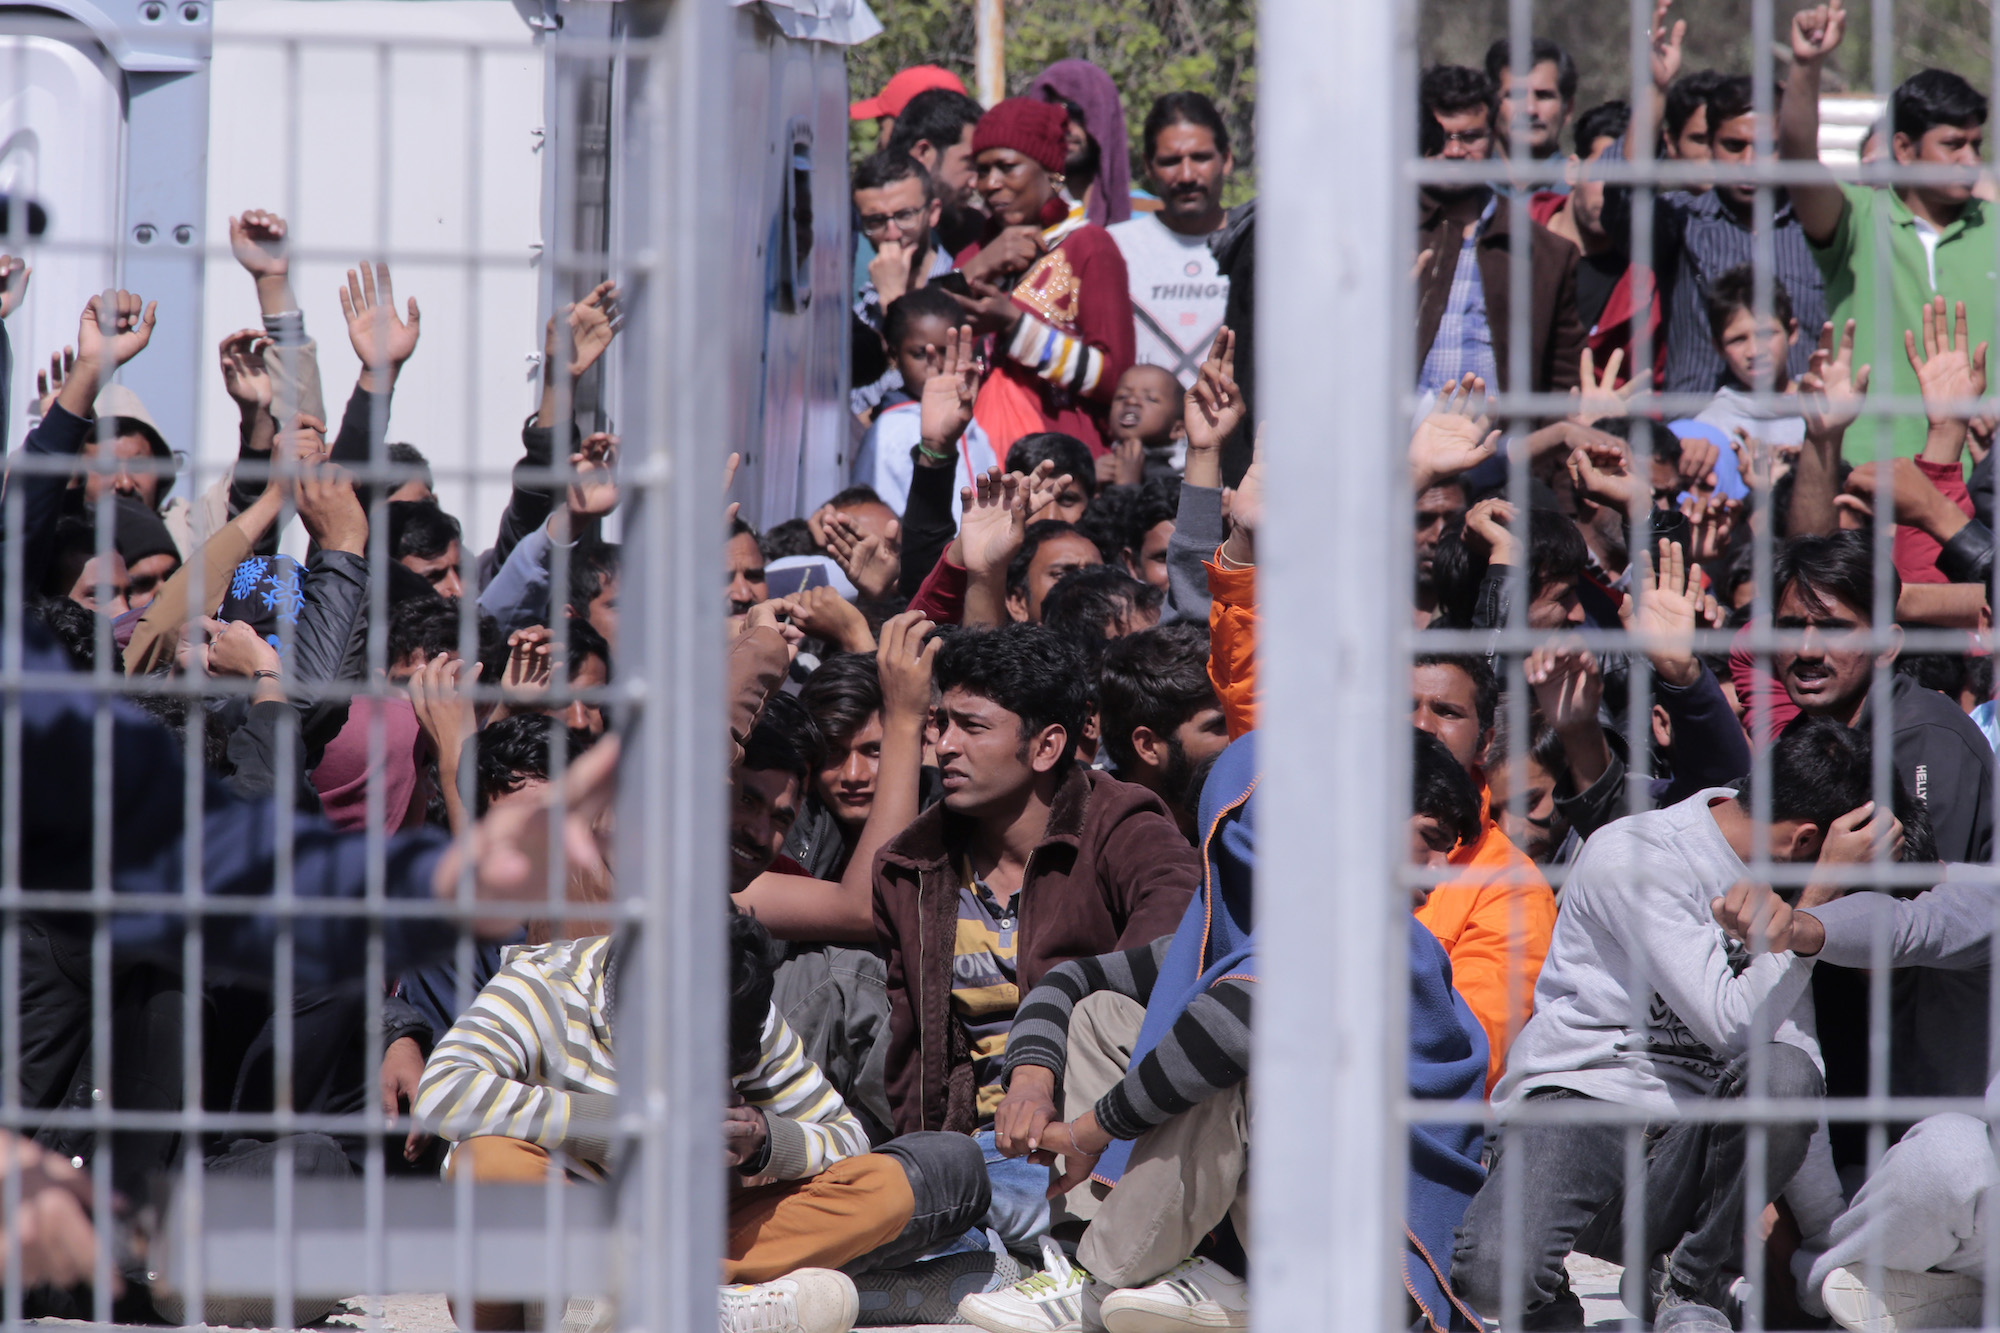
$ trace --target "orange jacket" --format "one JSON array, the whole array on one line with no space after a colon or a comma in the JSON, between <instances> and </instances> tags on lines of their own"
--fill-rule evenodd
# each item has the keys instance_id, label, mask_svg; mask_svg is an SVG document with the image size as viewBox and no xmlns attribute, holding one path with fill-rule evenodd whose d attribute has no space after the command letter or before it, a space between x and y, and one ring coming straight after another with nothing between
<instances>
[{"instance_id":1,"label":"orange jacket","mask_svg":"<svg viewBox=\"0 0 2000 1333\"><path fill-rule=\"evenodd\" d=\"M1461 846L1449 857L1458 877L1436 886L1414 915L1440 940L1451 960L1454 985L1487 1033L1489 1045L1488 1093L1500 1078L1509 1046L1532 1013L1534 989L1549 946L1557 909L1554 895L1537 866L1511 843L1497 824L1488 817L1480 838L1470 846Z\"/></svg>"},{"instance_id":2,"label":"orange jacket","mask_svg":"<svg viewBox=\"0 0 2000 1333\"><path fill-rule=\"evenodd\" d=\"M1254 566L1227 571L1212 559L1206 565L1211 601L1210 619L1211 639L1210 677L1224 712L1229 736L1232 741L1255 728L1258 699L1255 662L1257 616Z\"/></svg>"},{"instance_id":3,"label":"orange jacket","mask_svg":"<svg viewBox=\"0 0 2000 1333\"><path fill-rule=\"evenodd\" d=\"M1550 940L1557 908L1553 893L1536 867L1489 818L1478 842L1451 855L1460 877L1437 886L1415 916L1438 938L1451 959L1454 984L1488 1034L1489 1052L1488 1092L1500 1078L1509 1045L1532 1013L1534 989ZM1211 655L1209 670L1232 740L1255 727L1259 702L1255 658L1257 617L1254 567L1230 570L1212 560L1206 564L1211 596Z\"/></svg>"}]
</instances>

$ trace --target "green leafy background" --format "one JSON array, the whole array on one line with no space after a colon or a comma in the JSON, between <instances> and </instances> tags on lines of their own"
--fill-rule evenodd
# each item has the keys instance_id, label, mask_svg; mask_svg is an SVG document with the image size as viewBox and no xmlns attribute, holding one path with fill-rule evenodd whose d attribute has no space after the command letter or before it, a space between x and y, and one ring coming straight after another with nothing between
<instances>
[{"instance_id":1,"label":"green leafy background","mask_svg":"<svg viewBox=\"0 0 2000 1333\"><path fill-rule=\"evenodd\" d=\"M1255 5L1247 0L1016 0L1006 8L1006 63L1008 92L1020 93L1043 67L1067 56L1089 59L1107 71L1122 92L1136 184L1146 179L1137 157L1140 129L1153 100L1170 91L1197 90L1213 97L1228 123L1238 166L1224 198L1231 205L1255 194L1254 108L1256 79ZM974 38L971 0L871 0L871 7L886 27L883 34L849 52L849 84L858 98L878 90L897 69L927 62L953 70L973 89ZM877 146L874 121L853 125L849 147L857 159Z\"/></svg>"}]
</instances>

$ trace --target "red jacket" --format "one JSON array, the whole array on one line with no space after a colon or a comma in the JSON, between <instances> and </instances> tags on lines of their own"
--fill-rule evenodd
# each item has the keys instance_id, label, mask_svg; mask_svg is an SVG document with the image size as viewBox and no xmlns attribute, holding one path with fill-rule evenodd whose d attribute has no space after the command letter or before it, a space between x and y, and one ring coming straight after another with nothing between
<instances>
[{"instance_id":1,"label":"red jacket","mask_svg":"<svg viewBox=\"0 0 2000 1333\"><path fill-rule=\"evenodd\" d=\"M1038 401L1039 430L1065 433L1084 441L1096 456L1107 451L1107 412L1119 378L1136 360L1135 322L1124 255L1104 227L1088 224L1072 227L1012 290L1015 307L1081 341L1102 357L1101 369L1087 394L1079 395L1046 380L1011 357L1004 345L994 348L993 375L1009 377ZM1025 432L1009 430L982 414L979 418L996 453L1003 461L1008 447ZM978 253L981 246L974 244L955 257L960 267Z\"/></svg>"}]
</instances>

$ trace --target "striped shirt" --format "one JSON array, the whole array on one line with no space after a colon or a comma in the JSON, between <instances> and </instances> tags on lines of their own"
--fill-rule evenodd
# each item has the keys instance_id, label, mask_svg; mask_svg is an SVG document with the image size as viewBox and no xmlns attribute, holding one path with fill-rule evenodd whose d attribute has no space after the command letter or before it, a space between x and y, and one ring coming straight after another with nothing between
<instances>
[{"instance_id":1,"label":"striped shirt","mask_svg":"<svg viewBox=\"0 0 2000 1333\"><path fill-rule=\"evenodd\" d=\"M968 1033L977 1088L976 1109L980 1125L989 1125L1004 1093L1001 1070L1020 997L1017 979L1019 893L1002 909L984 883L972 876L967 866L961 888L952 963L951 1006Z\"/></svg>"},{"instance_id":2,"label":"striped shirt","mask_svg":"<svg viewBox=\"0 0 2000 1333\"><path fill-rule=\"evenodd\" d=\"M603 1180L611 1149L617 1087L605 990L609 936L510 949L502 968L432 1051L411 1114L422 1128L452 1142L486 1135L521 1139L567 1155L576 1174ZM811 1060L794 1032L773 1009L767 1013L757 1065L732 1081L746 1104L764 1110L769 1127L769 1159L761 1174L778 1179L807 1179L840 1160L869 1151L865 1129Z\"/></svg>"},{"instance_id":3,"label":"striped shirt","mask_svg":"<svg viewBox=\"0 0 2000 1333\"><path fill-rule=\"evenodd\" d=\"M1249 1069L1252 980L1233 976L1222 979L1194 1000L1153 1051L1142 1058L1099 1100L1094 1109L1100 1126L1116 1139L1133 1139L1246 1078ZM1076 1003L1089 994L1106 990L1148 1004L1172 938L1169 934L1142 948L1068 961L1053 969L1019 1007L1007 1051L1006 1076L1023 1064L1050 1068L1060 1082L1066 1063L1069 1024Z\"/></svg>"},{"instance_id":4,"label":"striped shirt","mask_svg":"<svg viewBox=\"0 0 2000 1333\"><path fill-rule=\"evenodd\" d=\"M1709 282L1730 269L1754 262L1756 241L1752 231L1711 190L1698 194L1678 190L1655 195L1655 266L1667 286L1668 306L1664 327L1667 357L1664 390L1669 393L1712 395L1727 379L1726 363L1715 347L1706 308ZM1804 373L1826 317L1823 277L1817 262L1789 202L1780 191L1772 238L1772 273L1788 294L1800 332L1787 357L1793 379ZM1622 138L1603 152L1603 161L1625 160Z\"/></svg>"}]
</instances>

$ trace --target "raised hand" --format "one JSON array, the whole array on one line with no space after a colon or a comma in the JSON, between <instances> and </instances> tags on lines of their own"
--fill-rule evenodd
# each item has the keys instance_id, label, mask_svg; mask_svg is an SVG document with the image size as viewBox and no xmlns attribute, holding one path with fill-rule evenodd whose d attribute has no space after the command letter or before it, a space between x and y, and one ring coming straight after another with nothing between
<instances>
[{"instance_id":1,"label":"raised hand","mask_svg":"<svg viewBox=\"0 0 2000 1333\"><path fill-rule=\"evenodd\" d=\"M622 327L623 318L618 303L620 292L615 282L607 280L598 284L580 301L565 309L573 346L569 372L573 379L579 377L600 359Z\"/></svg>"},{"instance_id":2,"label":"raised hand","mask_svg":"<svg viewBox=\"0 0 2000 1333\"><path fill-rule=\"evenodd\" d=\"M952 452L972 420L981 380L981 369L975 348L975 336L970 329L952 328L947 331L941 368L925 382L920 401L920 437L924 447L939 453Z\"/></svg>"},{"instance_id":3,"label":"raised hand","mask_svg":"<svg viewBox=\"0 0 2000 1333\"><path fill-rule=\"evenodd\" d=\"M1496 454L1500 431L1490 429L1490 402L1483 379L1468 372L1449 392L1439 393L1432 411L1419 424L1408 445L1414 495L1485 462Z\"/></svg>"},{"instance_id":4,"label":"raised hand","mask_svg":"<svg viewBox=\"0 0 2000 1333\"><path fill-rule=\"evenodd\" d=\"M1807 370L1799 379L1800 405L1809 436L1823 443L1837 441L1859 415L1867 393L1871 367L1865 365L1855 372L1852 361L1856 325L1853 319L1847 320L1837 354L1832 347L1834 328L1830 321L1823 326Z\"/></svg>"},{"instance_id":5,"label":"raised hand","mask_svg":"<svg viewBox=\"0 0 2000 1333\"><path fill-rule=\"evenodd\" d=\"M584 439L579 452L569 455L569 463L578 476L567 488L567 506L571 514L579 518L600 518L614 510L620 497L616 474L619 441L617 437L604 432L596 432Z\"/></svg>"},{"instance_id":6,"label":"raised hand","mask_svg":"<svg viewBox=\"0 0 2000 1333\"><path fill-rule=\"evenodd\" d=\"M1689 522L1692 538L1692 555L1697 560L1715 562L1726 553L1740 508L1739 502L1722 495L1693 495L1680 507Z\"/></svg>"},{"instance_id":7,"label":"raised hand","mask_svg":"<svg viewBox=\"0 0 2000 1333\"><path fill-rule=\"evenodd\" d=\"M1638 480L1630 471L1630 459L1621 441L1609 436L1601 436L1580 443L1568 456L1566 464L1574 490L1602 507L1627 512L1638 490Z\"/></svg>"},{"instance_id":8,"label":"raised hand","mask_svg":"<svg viewBox=\"0 0 2000 1333\"><path fill-rule=\"evenodd\" d=\"M1920 353L1915 332L1905 329L1904 337L1906 355L1917 376L1931 434L1950 456L1937 461L1955 461L1967 431L1965 415L1973 401L1983 397L1987 386L1987 342L1971 345L1964 302L1955 303L1955 328L1947 322L1946 301L1940 294L1921 307L1922 348Z\"/></svg>"},{"instance_id":9,"label":"raised hand","mask_svg":"<svg viewBox=\"0 0 2000 1333\"><path fill-rule=\"evenodd\" d=\"M0 321L10 316L20 305L25 296L29 279L33 271L22 258L0 253Z\"/></svg>"},{"instance_id":10,"label":"raised hand","mask_svg":"<svg viewBox=\"0 0 2000 1333\"><path fill-rule=\"evenodd\" d=\"M919 722L928 717L932 704L932 665L943 640L932 633L935 627L918 611L904 611L884 622L877 652L877 667L885 726L893 720Z\"/></svg>"},{"instance_id":11,"label":"raised hand","mask_svg":"<svg viewBox=\"0 0 2000 1333\"><path fill-rule=\"evenodd\" d=\"M46 417L50 408L58 398L68 376L74 368L76 361L76 353L73 346L65 346L61 352L51 355L48 369L37 372L37 417Z\"/></svg>"},{"instance_id":12,"label":"raised hand","mask_svg":"<svg viewBox=\"0 0 2000 1333\"><path fill-rule=\"evenodd\" d=\"M1622 600L1619 615L1624 628L1640 640L1640 645L1661 677L1679 688L1691 685L1701 672L1692 647L1702 586L1700 565L1687 565L1681 543L1663 540L1658 543L1658 567L1643 550L1636 561L1634 587L1638 599L1628 592Z\"/></svg>"},{"instance_id":13,"label":"raised hand","mask_svg":"<svg viewBox=\"0 0 2000 1333\"><path fill-rule=\"evenodd\" d=\"M288 228L284 218L265 210L250 210L229 219L229 234L233 256L255 278L282 278L288 276L289 266L287 240Z\"/></svg>"},{"instance_id":14,"label":"raised hand","mask_svg":"<svg viewBox=\"0 0 2000 1333\"><path fill-rule=\"evenodd\" d=\"M958 540L961 557L971 579L1004 574L1006 567L1025 542L1026 514L1026 479L1019 474L1004 474L997 467L977 476L974 486L961 489L962 514ZM1053 471L1053 463L1046 460L1036 471Z\"/></svg>"},{"instance_id":15,"label":"raised hand","mask_svg":"<svg viewBox=\"0 0 2000 1333\"><path fill-rule=\"evenodd\" d=\"M794 608L792 621L806 636L819 639L844 652L875 652L877 645L866 618L856 606L846 600L833 587L821 586L804 590L789 599Z\"/></svg>"},{"instance_id":16,"label":"raised hand","mask_svg":"<svg viewBox=\"0 0 2000 1333\"><path fill-rule=\"evenodd\" d=\"M273 343L260 329L245 328L228 335L219 345L220 366L227 391L245 416L269 409L274 399L274 390L265 355Z\"/></svg>"},{"instance_id":17,"label":"raised hand","mask_svg":"<svg viewBox=\"0 0 2000 1333\"><path fill-rule=\"evenodd\" d=\"M1737 462L1739 474L1754 492L1765 493L1789 472L1798 457L1802 445L1776 445L1750 437L1745 428L1737 427L1731 432L1731 447Z\"/></svg>"},{"instance_id":18,"label":"raised hand","mask_svg":"<svg viewBox=\"0 0 2000 1333\"><path fill-rule=\"evenodd\" d=\"M109 289L88 301L80 321L77 345L77 359L94 367L99 377L105 377L143 351L149 342L156 322L157 302L146 304L137 294L117 289Z\"/></svg>"},{"instance_id":19,"label":"raised hand","mask_svg":"<svg viewBox=\"0 0 2000 1333\"><path fill-rule=\"evenodd\" d=\"M1810 6L1793 15L1790 32L1791 53L1795 62L1802 64L1821 62L1837 48L1843 36L1846 16L1839 0L1830 0L1830 3Z\"/></svg>"},{"instance_id":20,"label":"raised hand","mask_svg":"<svg viewBox=\"0 0 2000 1333\"><path fill-rule=\"evenodd\" d=\"M1683 63L1683 46L1687 25L1685 20L1676 20L1669 29L1666 20L1672 0L1656 0L1649 36L1649 63L1654 86L1659 89L1667 89L1678 75Z\"/></svg>"},{"instance_id":21,"label":"raised hand","mask_svg":"<svg viewBox=\"0 0 2000 1333\"><path fill-rule=\"evenodd\" d=\"M397 316L389 268L386 263L377 263L372 270L364 259L357 270L348 269L346 284L338 293L352 348L362 363L365 387L376 392L386 391L417 346L420 335L420 313L414 296L407 299L407 319ZM386 372L388 384L366 382Z\"/></svg>"},{"instance_id":22,"label":"raised hand","mask_svg":"<svg viewBox=\"0 0 2000 1333\"><path fill-rule=\"evenodd\" d=\"M1045 460L1022 479L1025 502L1026 521L1032 523L1050 516L1048 512L1074 480L1069 474L1056 474L1053 460Z\"/></svg>"},{"instance_id":23,"label":"raised hand","mask_svg":"<svg viewBox=\"0 0 2000 1333\"><path fill-rule=\"evenodd\" d=\"M547 905L552 860L569 874L608 875L600 829L618 794L619 738L607 735L570 765L560 790L552 783L532 797L496 804L474 829L468 854L455 839L438 863L431 882L437 899L456 900L463 869L469 864L479 901L493 908L492 914L474 920L474 932L483 940L501 940L514 933L523 917Z\"/></svg>"},{"instance_id":24,"label":"raised hand","mask_svg":"<svg viewBox=\"0 0 2000 1333\"><path fill-rule=\"evenodd\" d=\"M323 549L347 551L358 556L366 553L368 526L366 514L356 494L351 476L342 468L324 464L306 468L300 473L296 487L296 504L300 519L315 542Z\"/></svg>"},{"instance_id":25,"label":"raised hand","mask_svg":"<svg viewBox=\"0 0 2000 1333\"><path fill-rule=\"evenodd\" d=\"M1623 348L1614 350L1607 361L1601 377L1597 375L1592 350L1586 345L1580 356L1581 387L1571 389L1571 398L1575 408L1569 419L1581 425L1592 426L1599 420L1626 417L1629 413L1629 400L1641 386L1642 380L1636 375L1621 387L1617 382L1624 355Z\"/></svg>"},{"instance_id":26,"label":"raised hand","mask_svg":"<svg viewBox=\"0 0 2000 1333\"><path fill-rule=\"evenodd\" d=\"M896 589L900 574L900 556L897 541L900 535L900 522L890 518L884 534L863 534L850 518L837 511L826 512L823 522L827 550L865 600L876 601L886 598Z\"/></svg>"},{"instance_id":27,"label":"raised hand","mask_svg":"<svg viewBox=\"0 0 2000 1333\"><path fill-rule=\"evenodd\" d=\"M1516 507L1503 499L1495 497L1481 501L1469 510L1464 521L1466 532L1489 550L1491 565L1512 565L1518 562L1518 543L1511 528L1518 515Z\"/></svg>"},{"instance_id":28,"label":"raised hand","mask_svg":"<svg viewBox=\"0 0 2000 1333\"><path fill-rule=\"evenodd\" d=\"M1716 484L1715 467L1720 455L1720 448L1711 441L1697 436L1681 439L1678 457L1669 466L1661 454L1655 453L1656 490L1670 497L1683 490L1713 491Z\"/></svg>"},{"instance_id":29,"label":"raised hand","mask_svg":"<svg viewBox=\"0 0 2000 1333\"><path fill-rule=\"evenodd\" d=\"M1598 660L1578 642L1564 639L1532 652L1524 665L1524 676L1533 690L1541 712L1552 728L1561 731L1596 726L1604 678Z\"/></svg>"},{"instance_id":30,"label":"raised hand","mask_svg":"<svg viewBox=\"0 0 2000 1333\"><path fill-rule=\"evenodd\" d=\"M468 821L459 782L460 760L466 738L477 732L478 724L471 694L483 666L477 661L469 663L441 653L419 667L406 679L405 686L420 729L431 742L437 758L439 782L447 809L448 820L454 833L461 831Z\"/></svg>"},{"instance_id":31,"label":"raised hand","mask_svg":"<svg viewBox=\"0 0 2000 1333\"><path fill-rule=\"evenodd\" d=\"M1242 395L1233 377L1235 358L1235 334L1226 326L1219 329L1208 356L1201 365L1197 379L1185 394L1185 424L1189 456L1202 452L1208 460L1214 460L1222 445L1242 423L1246 408Z\"/></svg>"}]
</instances>

